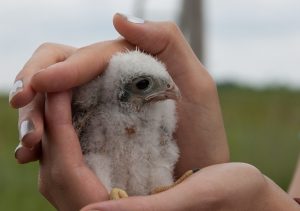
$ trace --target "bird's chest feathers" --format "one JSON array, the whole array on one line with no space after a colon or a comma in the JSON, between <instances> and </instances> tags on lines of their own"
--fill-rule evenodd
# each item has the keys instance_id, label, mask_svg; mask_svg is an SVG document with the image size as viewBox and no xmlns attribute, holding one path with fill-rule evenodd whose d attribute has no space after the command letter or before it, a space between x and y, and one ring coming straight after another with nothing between
<instances>
[{"instance_id":1,"label":"bird's chest feathers","mask_svg":"<svg viewBox=\"0 0 300 211\"><path fill-rule=\"evenodd\" d=\"M155 135L158 131L160 126L160 122L159 118L154 114L153 116L145 114L140 114L132 113L134 114L129 114L117 112L106 113L110 115L108 117L111 121L107 125L107 132L108 138L117 138L116 142L132 142L137 144L147 142L152 142L156 139Z\"/></svg>"},{"instance_id":2,"label":"bird's chest feathers","mask_svg":"<svg viewBox=\"0 0 300 211\"><path fill-rule=\"evenodd\" d=\"M120 154L120 151L124 151L128 152L128 150L140 147L148 148L146 147L151 146L156 146L159 142L159 133L161 121L161 116L152 111L152 114L146 113L129 113L121 112L117 109L115 109L111 108L100 108L98 114L93 119L93 130L99 130L103 131L103 137L101 140L92 138L88 141L98 140L105 143L98 143L103 145L102 151L118 151Z\"/></svg>"}]
</instances>

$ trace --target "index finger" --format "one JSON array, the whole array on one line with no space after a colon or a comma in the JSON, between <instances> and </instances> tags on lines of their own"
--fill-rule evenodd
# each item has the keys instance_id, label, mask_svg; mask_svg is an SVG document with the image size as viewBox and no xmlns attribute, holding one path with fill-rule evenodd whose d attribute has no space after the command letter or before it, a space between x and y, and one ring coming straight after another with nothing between
<instances>
[{"instance_id":1,"label":"index finger","mask_svg":"<svg viewBox=\"0 0 300 211\"><path fill-rule=\"evenodd\" d=\"M78 49L74 54L67 59L61 62L52 65L42 70L33 76L31 83L34 90L40 92L58 92L67 90L83 84L93 79L103 71L107 65L112 55L118 52L126 50L133 48L129 43L124 40L117 39L119 40L108 41L96 43L83 48Z\"/></svg>"},{"instance_id":2,"label":"index finger","mask_svg":"<svg viewBox=\"0 0 300 211\"><path fill-rule=\"evenodd\" d=\"M28 104L34 97L36 92L32 87L30 82L33 75L42 69L48 67L48 66L64 60L72 54L75 49L73 47L60 44L52 43L45 43L39 46L28 61L24 66L17 76L16 76L14 84L10 92L9 101L12 107L16 108L20 108Z\"/></svg>"}]
</instances>

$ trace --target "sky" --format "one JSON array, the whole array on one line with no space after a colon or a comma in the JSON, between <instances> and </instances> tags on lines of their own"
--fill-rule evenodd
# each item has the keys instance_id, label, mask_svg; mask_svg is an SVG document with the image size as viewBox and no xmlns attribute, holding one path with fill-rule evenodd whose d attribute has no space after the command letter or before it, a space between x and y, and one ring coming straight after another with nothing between
<instances>
[{"instance_id":1,"label":"sky","mask_svg":"<svg viewBox=\"0 0 300 211\"><path fill-rule=\"evenodd\" d=\"M281 85L300 88L300 0L246 0L242 1L234 0L221 1L217 0L206 0L204 13L205 17L205 65L217 82L226 81L231 81L252 86ZM44 42L55 42L80 47L100 41L119 37L112 24L112 17L114 13L119 12L133 15L136 2L142 0L112 0L108 1L98 0L45 0L41 1L33 0L20 1L16 0L0 0L0 92L7 92L12 84L16 75L37 47ZM181 0L143 0L146 2L145 15L146 19L158 21L177 19L181 4Z\"/></svg>"}]
</instances>

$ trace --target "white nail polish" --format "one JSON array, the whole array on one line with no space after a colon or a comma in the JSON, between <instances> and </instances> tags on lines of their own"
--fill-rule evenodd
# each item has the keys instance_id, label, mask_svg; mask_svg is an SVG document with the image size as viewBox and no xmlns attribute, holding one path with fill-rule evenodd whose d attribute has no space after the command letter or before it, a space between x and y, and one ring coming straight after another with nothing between
<instances>
[{"instance_id":1,"label":"white nail polish","mask_svg":"<svg viewBox=\"0 0 300 211\"><path fill-rule=\"evenodd\" d=\"M15 150L15 152L23 146L22 143L19 143Z\"/></svg>"},{"instance_id":2,"label":"white nail polish","mask_svg":"<svg viewBox=\"0 0 300 211\"><path fill-rule=\"evenodd\" d=\"M134 16L122 14L118 13L122 16L129 22L137 24L142 24L146 22L142 19Z\"/></svg>"},{"instance_id":3,"label":"white nail polish","mask_svg":"<svg viewBox=\"0 0 300 211\"><path fill-rule=\"evenodd\" d=\"M34 129L34 125L32 121L30 120L25 120L20 124L19 133L19 140L21 141L24 137L25 136L30 133L34 131L35 127Z\"/></svg>"},{"instance_id":4,"label":"white nail polish","mask_svg":"<svg viewBox=\"0 0 300 211\"><path fill-rule=\"evenodd\" d=\"M9 96L9 101L11 101L11 100L15 95L23 90L23 81L21 80L16 80L14 84L10 91Z\"/></svg>"},{"instance_id":5,"label":"white nail polish","mask_svg":"<svg viewBox=\"0 0 300 211\"><path fill-rule=\"evenodd\" d=\"M19 143L14 152L15 157L16 159L17 152L22 146L23 148L22 143Z\"/></svg>"}]
</instances>

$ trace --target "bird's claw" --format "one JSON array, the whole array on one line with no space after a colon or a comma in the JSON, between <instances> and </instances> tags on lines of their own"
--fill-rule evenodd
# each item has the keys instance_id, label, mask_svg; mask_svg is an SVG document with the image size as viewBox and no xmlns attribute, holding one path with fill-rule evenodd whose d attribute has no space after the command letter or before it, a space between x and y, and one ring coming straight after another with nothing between
<instances>
[{"instance_id":1,"label":"bird's claw","mask_svg":"<svg viewBox=\"0 0 300 211\"><path fill-rule=\"evenodd\" d=\"M126 191L123 190L118 188L113 188L110 193L110 199L112 200L116 200L124 198L127 198L128 197L128 193L127 195Z\"/></svg>"},{"instance_id":2,"label":"bird's claw","mask_svg":"<svg viewBox=\"0 0 300 211\"><path fill-rule=\"evenodd\" d=\"M182 182L194 173L198 171L200 169L193 169L195 170L190 170L186 172L176 181L172 184L167 186L161 186L154 189L151 193L152 194L154 194L162 192L167 190L181 183Z\"/></svg>"}]
</instances>

